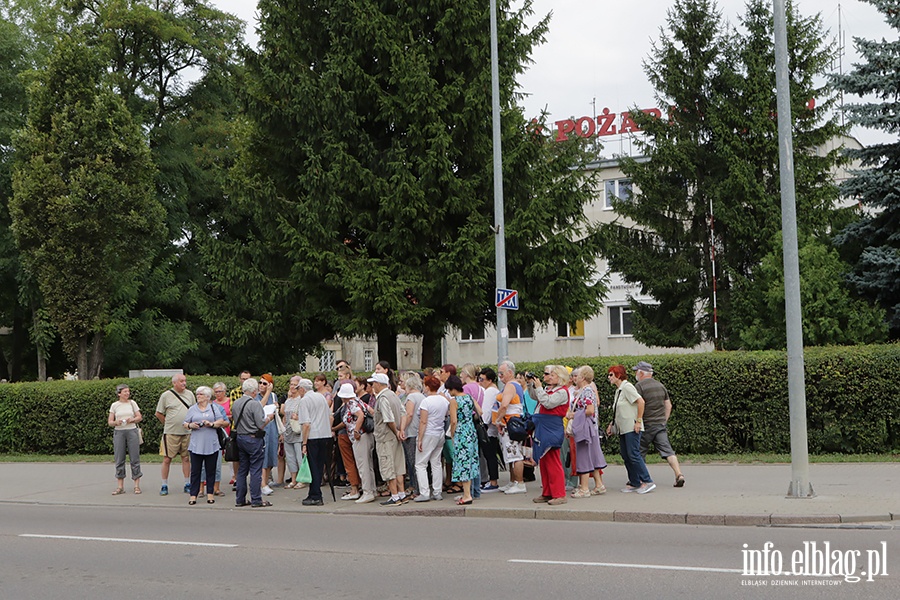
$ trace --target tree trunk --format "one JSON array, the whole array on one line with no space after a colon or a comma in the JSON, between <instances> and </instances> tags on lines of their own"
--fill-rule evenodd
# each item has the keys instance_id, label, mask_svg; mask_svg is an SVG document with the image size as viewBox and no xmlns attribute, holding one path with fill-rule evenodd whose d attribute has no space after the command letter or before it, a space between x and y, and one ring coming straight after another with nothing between
<instances>
[{"instance_id":1,"label":"tree trunk","mask_svg":"<svg viewBox=\"0 0 900 600\"><path fill-rule=\"evenodd\" d=\"M88 364L88 343L87 336L83 336L79 339L76 358L76 371L79 380L90 380Z\"/></svg>"},{"instance_id":2,"label":"tree trunk","mask_svg":"<svg viewBox=\"0 0 900 600\"><path fill-rule=\"evenodd\" d=\"M422 355L421 368L432 367L437 366L435 352L437 337L434 331L427 327L422 334Z\"/></svg>"},{"instance_id":3,"label":"tree trunk","mask_svg":"<svg viewBox=\"0 0 900 600\"><path fill-rule=\"evenodd\" d=\"M89 379L96 379L100 377L104 356L104 334L101 332L96 332L93 337L92 347L89 359Z\"/></svg>"},{"instance_id":4,"label":"tree trunk","mask_svg":"<svg viewBox=\"0 0 900 600\"><path fill-rule=\"evenodd\" d=\"M47 381L46 361L46 357L44 352L42 348L38 347L37 350L37 381Z\"/></svg>"},{"instance_id":5,"label":"tree trunk","mask_svg":"<svg viewBox=\"0 0 900 600\"><path fill-rule=\"evenodd\" d=\"M386 324L380 324L377 330L377 339L378 361L384 360L388 361L392 369L397 369L397 333L395 329Z\"/></svg>"}]
</instances>

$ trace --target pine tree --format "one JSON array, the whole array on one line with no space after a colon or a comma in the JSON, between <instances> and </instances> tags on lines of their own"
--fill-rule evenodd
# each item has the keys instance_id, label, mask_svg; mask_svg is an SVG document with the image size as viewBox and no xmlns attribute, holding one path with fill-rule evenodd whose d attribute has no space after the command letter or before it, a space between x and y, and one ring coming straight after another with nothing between
<instances>
[{"instance_id":1,"label":"pine tree","mask_svg":"<svg viewBox=\"0 0 900 600\"><path fill-rule=\"evenodd\" d=\"M900 213L900 139L848 152L851 158L858 159L864 168L842 185L842 194L859 201L862 211L859 220L846 228L836 239L854 269L848 280L861 295L878 303L886 311L891 340L900 338ZM896 137L900 130L900 40L870 40L855 38L854 44L862 59L849 73L832 77L835 87L843 92L860 96L874 95L874 100L846 106L850 121L861 126L881 130ZM900 32L900 3L896 0L865 0L884 14L886 23Z\"/></svg>"},{"instance_id":2,"label":"pine tree","mask_svg":"<svg viewBox=\"0 0 900 600\"><path fill-rule=\"evenodd\" d=\"M648 160L623 159L623 169L638 190L633 202L618 201L617 210L637 226L618 222L607 228L607 252L612 270L623 273L627 281L640 283L656 303L633 303L636 339L654 346L691 346L714 339L712 295L716 286L720 347L739 347L741 327L767 317L734 312L732 306L736 286L747 291L761 260L772 250L773 235L780 230L780 198L772 20L771 10L760 0L751 0L742 19L743 32L727 28L712 0L678 0L668 15L669 34L658 42L645 66L667 120L639 114L634 118L648 134L638 144ZM837 193L828 172L840 160L836 151L820 157L815 149L841 131L834 120L826 117L830 102L827 90L816 86L815 79L826 67L831 48L822 45L822 29L819 17L802 17L792 7L789 11L790 69L799 224L803 232L825 236L839 216L833 209ZM806 106L813 97L819 102L815 109Z\"/></svg>"},{"instance_id":3,"label":"pine tree","mask_svg":"<svg viewBox=\"0 0 900 600\"><path fill-rule=\"evenodd\" d=\"M218 268L221 278L209 301L218 309L229 305L228 290L242 273L247 283L278 281L279 288L271 293L292 298L290 309L308 344L318 342L317 329L324 327L348 335L378 335L380 356L393 362L397 333L421 334L427 351L448 325L472 328L492 319L493 260L489 32L488 3L475 0L400 2L390 0L303 2L260 2L260 51L248 60L248 113L252 123L245 181L254 201L235 200L251 216L249 228L239 241L220 240L235 259ZM525 318L575 320L596 312L603 286L593 280L595 240L584 220L583 205L590 196L590 179L571 174L579 163L577 145L553 147L514 105L515 77L524 70L531 48L543 38L546 20L527 31L523 21L532 13L529 1L516 13L501 1L500 42L508 254L511 258L509 281L521 290ZM238 314L251 314L261 321L280 302L260 299L256 290L219 325L239 326ZM209 319L223 319L222 310L209 310ZM211 250L220 259L229 252Z\"/></svg>"}]
</instances>

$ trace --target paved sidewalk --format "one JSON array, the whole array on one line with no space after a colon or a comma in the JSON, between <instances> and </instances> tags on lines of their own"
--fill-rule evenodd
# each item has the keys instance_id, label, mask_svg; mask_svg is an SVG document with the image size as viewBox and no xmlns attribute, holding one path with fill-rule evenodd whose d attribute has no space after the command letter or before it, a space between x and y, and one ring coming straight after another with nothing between
<instances>
[{"instance_id":1,"label":"paved sidewalk","mask_svg":"<svg viewBox=\"0 0 900 600\"><path fill-rule=\"evenodd\" d=\"M791 474L790 465L683 465L687 485L678 489L672 487L673 475L667 464L651 465L649 469L658 489L645 495L619 493L625 482L625 469L614 465L604 473L607 494L584 499L569 498L568 504L554 507L531 502L540 492L539 482L527 483L528 493L510 496L499 493L486 494L469 507L458 507L446 493L442 502L411 503L390 509L375 503L363 505L340 501L341 488L337 488L338 502L333 502L326 486L324 507L303 507L300 502L306 491L278 489L268 499L275 505L264 512L314 512L340 514L418 515L640 522L727 525L752 525L864 523L900 520L900 463L811 464L810 478L817 496L811 499L785 498ZM222 489L229 493L210 506L202 502L194 507L187 506L187 495L183 493L180 465L173 465L170 477L170 496L158 496L160 464L145 464L142 482L143 495L132 495L130 480L126 480L125 495L111 496L115 487L114 468L111 463L0 463L0 503L26 503L83 506L115 506L120 505L179 508L186 510L253 510L234 507L234 496L226 479ZM508 475L501 473L501 484ZM230 466L224 469L230 478Z\"/></svg>"}]
</instances>

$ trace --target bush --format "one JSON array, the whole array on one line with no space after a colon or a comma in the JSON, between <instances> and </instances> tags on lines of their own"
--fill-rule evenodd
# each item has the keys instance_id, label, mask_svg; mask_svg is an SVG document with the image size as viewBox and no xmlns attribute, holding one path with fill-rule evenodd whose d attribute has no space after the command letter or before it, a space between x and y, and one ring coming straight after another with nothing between
<instances>
[{"instance_id":1,"label":"bush","mask_svg":"<svg viewBox=\"0 0 900 600\"><path fill-rule=\"evenodd\" d=\"M141 452L158 452L163 426L155 417L155 410L160 394L171 387L170 378L137 378L88 381L62 381L21 383L0 385L0 452L9 453L79 454L112 454L112 429L107 424L109 408L116 399L115 388L120 382L130 385L133 399L141 411L144 443ZM226 383L230 389L238 384L237 377L188 376L188 387L193 390L202 385L210 386L219 381ZM279 376L275 378L275 390L281 398L286 392L290 376Z\"/></svg>"},{"instance_id":2,"label":"bush","mask_svg":"<svg viewBox=\"0 0 900 600\"><path fill-rule=\"evenodd\" d=\"M748 452L790 453L790 439L786 352L770 351L556 359L552 361L574 367L587 364L594 368L601 399L600 422L609 422L614 392L604 375L610 365L623 364L630 368L640 360L650 360L656 371L655 377L667 387L674 405L669 425L670 438L677 452L697 454ZM893 399L900 388L900 344L847 347L808 348L805 353L808 441L810 453L889 453L900 449L900 404ZM0 385L0 453L112 454L112 432L106 423L116 384L127 383L144 417L144 452L157 452L162 426L153 414L160 394L170 387L170 379L114 379L97 381L63 381ZM239 384L236 377L188 376L189 389L222 381L231 388ZM275 376L275 390L281 398L286 394L289 375ZM540 371L544 363L517 363L517 369Z\"/></svg>"},{"instance_id":3,"label":"bush","mask_svg":"<svg viewBox=\"0 0 900 600\"><path fill-rule=\"evenodd\" d=\"M610 365L623 364L628 367L630 381L635 382L630 368L642 359L653 363L656 378L668 388L673 404L673 411L669 423L670 438L677 452L701 454L743 452L790 453L790 429L786 353L782 351L755 352L720 352L697 354L572 358L555 361L572 367L587 364L594 368L601 399L600 422L610 421L615 388L606 383L605 373ZM845 347L808 348L805 352L806 402L809 453L887 453L900 449L900 404L894 399L900 387L900 344ZM538 371L544 364L521 363L516 368Z\"/></svg>"}]
</instances>

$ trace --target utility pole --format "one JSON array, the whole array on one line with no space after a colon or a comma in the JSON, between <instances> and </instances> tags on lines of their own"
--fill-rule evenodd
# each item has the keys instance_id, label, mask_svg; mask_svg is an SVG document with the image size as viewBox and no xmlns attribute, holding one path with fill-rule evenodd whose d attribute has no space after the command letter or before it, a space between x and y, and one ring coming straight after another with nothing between
<instances>
[{"instance_id":1,"label":"utility pole","mask_svg":"<svg viewBox=\"0 0 900 600\"><path fill-rule=\"evenodd\" d=\"M495 255L496 289L506 289L505 226L503 188L502 157L500 111L499 74L497 10L497 0L490 0L491 56L492 104L493 154ZM508 358L508 330L507 313L505 309L497 307L497 319L498 364Z\"/></svg>"},{"instance_id":2,"label":"utility pole","mask_svg":"<svg viewBox=\"0 0 900 600\"><path fill-rule=\"evenodd\" d=\"M785 0L774 0L774 21L777 105L781 197L786 323L791 451L791 480L787 495L792 498L811 498L815 495L809 480L809 469L801 304L793 154Z\"/></svg>"}]
</instances>

